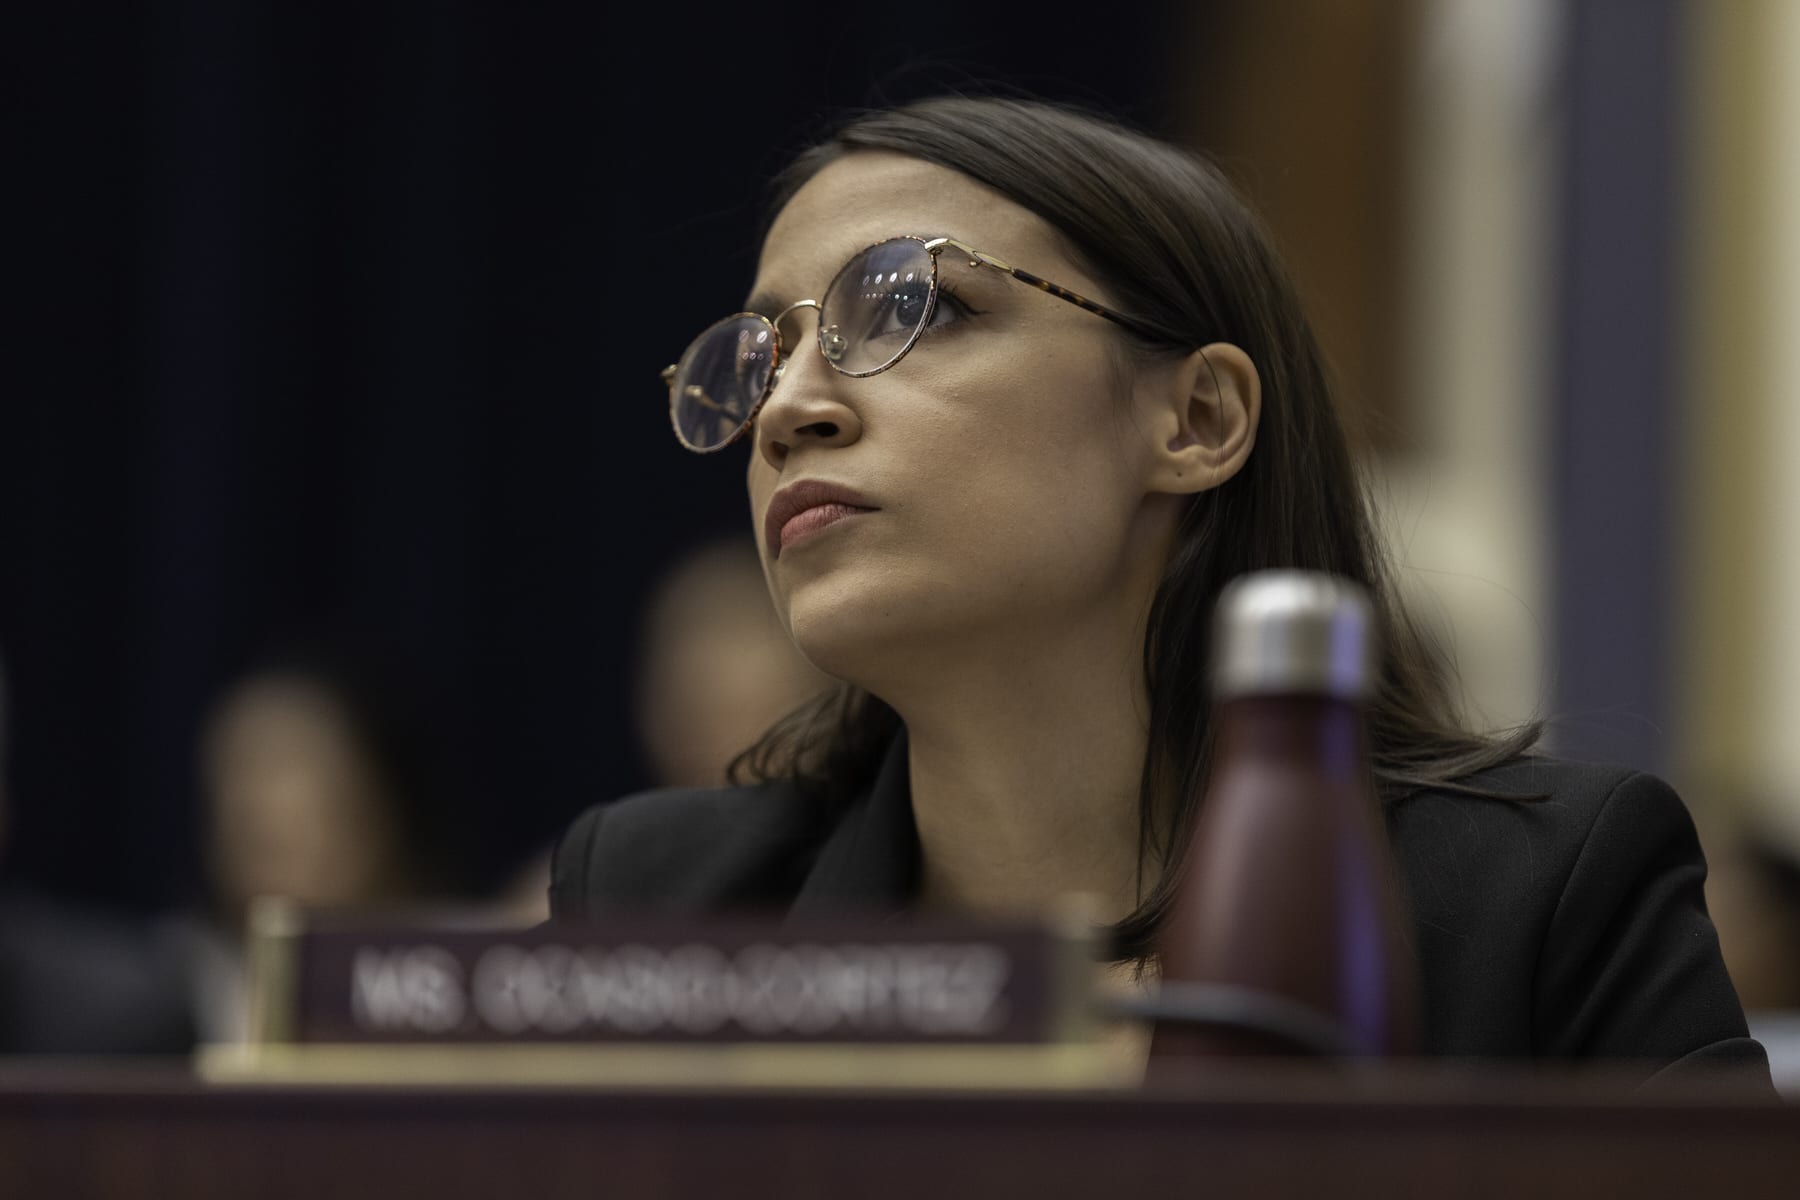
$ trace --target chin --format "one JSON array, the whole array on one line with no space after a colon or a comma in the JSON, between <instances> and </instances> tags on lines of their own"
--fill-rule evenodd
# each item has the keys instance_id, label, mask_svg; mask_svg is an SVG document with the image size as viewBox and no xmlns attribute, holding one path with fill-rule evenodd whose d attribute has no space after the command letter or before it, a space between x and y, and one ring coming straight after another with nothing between
<instances>
[{"instance_id":1,"label":"chin","mask_svg":"<svg viewBox=\"0 0 1800 1200\"><path fill-rule=\"evenodd\" d=\"M790 614L790 631L794 643L802 655L817 669L836 678L861 686L867 686L867 677L880 655L876 647L889 639L870 627L870 622L850 614L812 611L804 607L799 614Z\"/></svg>"},{"instance_id":2,"label":"chin","mask_svg":"<svg viewBox=\"0 0 1800 1200\"><path fill-rule=\"evenodd\" d=\"M933 657L936 649L943 646L950 630L941 590L918 596L916 589L895 588L892 582L841 577L809 581L789 595L785 614L792 639L803 655L822 672L871 691L880 691L880 684Z\"/></svg>"}]
</instances>

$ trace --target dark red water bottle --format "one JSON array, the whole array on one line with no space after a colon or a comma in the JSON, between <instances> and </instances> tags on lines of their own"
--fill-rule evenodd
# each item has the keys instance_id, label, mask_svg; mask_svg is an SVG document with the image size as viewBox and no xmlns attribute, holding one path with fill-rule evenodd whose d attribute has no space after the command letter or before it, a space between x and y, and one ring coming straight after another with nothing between
<instances>
[{"instance_id":1,"label":"dark red water bottle","mask_svg":"<svg viewBox=\"0 0 1800 1200\"><path fill-rule=\"evenodd\" d=\"M1333 576L1293 570L1249 574L1228 585L1218 605L1214 649L1216 746L1213 769L1187 855L1179 901L1159 941L1160 984L1153 1001L1152 1065L1198 1054L1401 1055L1418 1050L1420 993L1398 884L1373 780L1362 704L1375 680L1374 630L1367 598L1358 586Z\"/></svg>"}]
</instances>

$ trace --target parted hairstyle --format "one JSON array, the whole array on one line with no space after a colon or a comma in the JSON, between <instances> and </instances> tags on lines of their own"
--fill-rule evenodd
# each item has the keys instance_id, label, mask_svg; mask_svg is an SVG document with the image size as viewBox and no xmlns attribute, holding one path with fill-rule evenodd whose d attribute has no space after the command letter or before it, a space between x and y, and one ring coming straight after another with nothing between
<instances>
[{"instance_id":1,"label":"parted hairstyle","mask_svg":"<svg viewBox=\"0 0 1800 1200\"><path fill-rule=\"evenodd\" d=\"M961 172L1046 220L1078 264L1105 287L1109 303L1161 338L1114 330L1124 354L1148 362L1223 341L1239 346L1256 363L1263 389L1255 448L1234 478L1188 499L1150 611L1143 660L1150 704L1148 743L1139 790L1138 907L1112 929L1113 958L1146 962L1176 896L1182 854L1194 824L1212 762L1210 639L1215 602L1226 583L1245 572L1278 567L1328 572L1359 582L1371 598L1381 653L1376 686L1366 708L1376 786L1383 804L1425 788L1484 794L1456 781L1529 751L1542 731L1536 721L1492 738L1468 730L1444 647L1402 604L1333 395L1327 363L1269 235L1220 170L1201 156L1094 114L1037 100L951 96L856 115L796 158L774 182L770 218L821 168L859 150L896 152ZM895 710L860 688L844 685L784 718L731 766L734 783L792 780L827 813L837 811L869 783L901 722Z\"/></svg>"}]
</instances>

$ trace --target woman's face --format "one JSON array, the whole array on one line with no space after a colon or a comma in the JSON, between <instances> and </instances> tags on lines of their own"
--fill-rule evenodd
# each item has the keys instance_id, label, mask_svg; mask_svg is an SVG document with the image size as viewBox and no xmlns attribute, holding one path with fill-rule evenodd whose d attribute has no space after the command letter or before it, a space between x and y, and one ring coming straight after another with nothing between
<instances>
[{"instance_id":1,"label":"woman's face","mask_svg":"<svg viewBox=\"0 0 1800 1200\"><path fill-rule=\"evenodd\" d=\"M1142 482L1150 442L1130 398L1131 378L1109 322L989 268L972 268L951 249L938 259L943 298L931 326L905 358L881 375L854 379L830 369L817 349L814 309L800 309L781 324L786 370L759 414L747 476L753 522L775 606L801 649L822 669L878 691L883 680L929 660L930 653L1041 647L1086 625L1141 613L1158 573L1175 513L1167 496L1148 497ZM839 268L862 248L898 235L948 236L1106 304L1110 293L1076 266L1043 220L960 173L900 155L857 152L828 166L803 186L778 216L763 247L753 294L781 306L822 295ZM872 509L807 532L803 517L785 537L764 526L773 495L802 480L850 488Z\"/></svg>"}]
</instances>

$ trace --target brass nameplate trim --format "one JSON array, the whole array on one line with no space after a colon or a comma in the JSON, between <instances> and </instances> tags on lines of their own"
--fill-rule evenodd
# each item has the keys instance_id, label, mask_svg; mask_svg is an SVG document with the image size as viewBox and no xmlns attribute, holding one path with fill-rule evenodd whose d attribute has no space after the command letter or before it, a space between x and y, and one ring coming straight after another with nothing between
<instances>
[{"instance_id":1,"label":"brass nameplate trim","mask_svg":"<svg viewBox=\"0 0 1800 1200\"><path fill-rule=\"evenodd\" d=\"M637 1090L1065 1090L1136 1088L1142 1075L1100 1041L1051 1045L775 1045L764 1043L696 1045L597 1044L581 1045L221 1045L202 1047L195 1063L207 1082L226 1084L625 1088Z\"/></svg>"}]
</instances>

